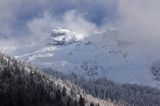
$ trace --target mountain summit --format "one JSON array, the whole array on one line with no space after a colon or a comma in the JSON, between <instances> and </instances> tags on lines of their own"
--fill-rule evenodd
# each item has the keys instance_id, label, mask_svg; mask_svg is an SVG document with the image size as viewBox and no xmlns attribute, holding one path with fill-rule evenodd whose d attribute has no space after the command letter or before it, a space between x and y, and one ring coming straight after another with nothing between
<instances>
[{"instance_id":1,"label":"mountain summit","mask_svg":"<svg viewBox=\"0 0 160 106\"><path fill-rule=\"evenodd\" d=\"M49 39L49 44L54 45L68 45L74 43L80 42L83 38L83 35L79 34L80 33L73 32L67 29L60 28L56 28L54 29L53 29Z\"/></svg>"},{"instance_id":2,"label":"mountain summit","mask_svg":"<svg viewBox=\"0 0 160 106\"><path fill-rule=\"evenodd\" d=\"M80 77L82 76L86 78L99 78L104 77L118 82L122 82L141 84L147 85L156 86L156 81L154 80L149 68L150 64L148 64L146 59L141 55L137 55L135 51L131 52L127 49L133 44L129 42L122 39L116 30L93 31L93 33L89 35L85 35L68 29L60 28L54 28L51 32L45 39L38 40L24 47L18 48L14 48L13 52L14 56L20 59L28 61L41 67L42 68L49 68L66 74L75 73Z\"/></svg>"}]
</instances>

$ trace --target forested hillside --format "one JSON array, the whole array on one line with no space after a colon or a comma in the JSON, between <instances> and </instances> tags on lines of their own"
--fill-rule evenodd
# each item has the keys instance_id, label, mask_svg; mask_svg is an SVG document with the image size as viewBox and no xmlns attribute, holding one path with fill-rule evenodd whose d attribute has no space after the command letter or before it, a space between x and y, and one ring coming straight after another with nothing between
<instances>
[{"instance_id":1,"label":"forested hillside","mask_svg":"<svg viewBox=\"0 0 160 106\"><path fill-rule=\"evenodd\" d=\"M62 73L54 71L50 69L43 69L44 73L32 65L16 59L10 57L0 53L0 102L1 106L123 106L127 105L140 106L160 106L160 90L157 88L152 88L148 86L141 86L134 84L122 84L116 83L105 78L102 78L94 80L89 80L82 78L77 77L76 74L73 73L69 75L66 75Z\"/></svg>"},{"instance_id":2,"label":"forested hillside","mask_svg":"<svg viewBox=\"0 0 160 106\"><path fill-rule=\"evenodd\" d=\"M98 99L94 98L91 96L85 94L83 90L71 83L65 80L63 81L55 78L43 73L43 72L39 71L39 69L31 65L2 54L0 54L0 106L118 106L123 104L117 103L119 102L115 103Z\"/></svg>"},{"instance_id":3,"label":"forested hillside","mask_svg":"<svg viewBox=\"0 0 160 106\"><path fill-rule=\"evenodd\" d=\"M65 80L65 79L69 80L73 83L76 84L85 90L85 92L99 98L108 100L109 99L112 101L124 101L130 105L133 106L160 106L160 91L158 88L154 88L147 86L142 86L134 84L129 84L125 83L125 84L116 83L105 78L93 79L95 80L89 79L79 78L76 74L72 73L73 74L66 75L60 72L54 71L50 71L50 69L44 69L44 72L49 73L49 74L61 79Z\"/></svg>"}]
</instances>

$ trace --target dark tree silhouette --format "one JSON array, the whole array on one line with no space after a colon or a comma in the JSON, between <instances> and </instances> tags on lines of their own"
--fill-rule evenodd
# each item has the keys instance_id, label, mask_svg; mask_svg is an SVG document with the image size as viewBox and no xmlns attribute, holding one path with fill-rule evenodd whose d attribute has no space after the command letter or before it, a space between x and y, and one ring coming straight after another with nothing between
<instances>
[{"instance_id":1,"label":"dark tree silhouette","mask_svg":"<svg viewBox=\"0 0 160 106\"><path fill-rule=\"evenodd\" d=\"M83 95L80 95L79 102L80 106L85 106L85 99L81 96Z\"/></svg>"}]
</instances>

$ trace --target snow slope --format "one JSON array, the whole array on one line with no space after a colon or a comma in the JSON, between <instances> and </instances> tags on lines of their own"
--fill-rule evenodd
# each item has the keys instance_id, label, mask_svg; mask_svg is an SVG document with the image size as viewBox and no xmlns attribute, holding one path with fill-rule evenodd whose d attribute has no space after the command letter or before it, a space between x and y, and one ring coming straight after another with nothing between
<instances>
[{"instance_id":1,"label":"snow slope","mask_svg":"<svg viewBox=\"0 0 160 106\"><path fill-rule=\"evenodd\" d=\"M135 52L130 52L128 49L131 44L130 42L125 41L118 35L117 31L113 30L108 30L100 32L96 31L89 35L85 35L72 31L68 29L59 28L55 28L50 35L49 35L44 39L35 42L34 44L25 46L25 47L14 49L14 51L24 51L18 54L14 53L16 57L33 63L38 65L44 68L52 68L53 70L60 71L65 73L69 73L73 72L77 74L86 78L91 78L106 77L115 81L120 82L125 82L141 84L155 86L157 86L157 82L154 80L152 75L150 71L150 62L148 62L146 58L139 54Z\"/></svg>"}]
</instances>

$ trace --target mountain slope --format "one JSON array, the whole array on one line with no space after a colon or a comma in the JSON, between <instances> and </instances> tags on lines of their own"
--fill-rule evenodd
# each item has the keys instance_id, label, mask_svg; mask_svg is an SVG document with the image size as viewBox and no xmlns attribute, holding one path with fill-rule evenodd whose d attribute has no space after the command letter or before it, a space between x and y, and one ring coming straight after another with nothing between
<instances>
[{"instance_id":1,"label":"mountain slope","mask_svg":"<svg viewBox=\"0 0 160 106\"><path fill-rule=\"evenodd\" d=\"M90 106L90 104L98 104L101 106L111 106L122 105L110 102L97 99L85 94L82 90L73 84L67 81L63 81L47 75L40 71L35 67L29 64L27 64L21 61L18 61L10 57L3 54L0 54L0 102L1 106Z\"/></svg>"},{"instance_id":2,"label":"mountain slope","mask_svg":"<svg viewBox=\"0 0 160 106\"><path fill-rule=\"evenodd\" d=\"M158 86L157 81L155 81L153 76L150 70L150 67L152 62L147 58L143 54L139 54L138 51L132 50L131 46L135 45L130 42L123 40L116 30L97 31L93 31L90 35L81 34L68 29L58 28L54 28L50 35L45 35L39 40L35 40L30 44L18 48L14 47L11 48L15 48L11 52L8 49L0 48L5 52L10 52L9 54L14 56L20 59L30 62L39 66L42 68L51 68L56 71L62 72L66 74L75 73L79 76L82 76L88 79L89 78L93 79L105 77L114 81L122 83L135 83L141 85L141 84L145 85L154 86L152 87Z\"/></svg>"},{"instance_id":3,"label":"mountain slope","mask_svg":"<svg viewBox=\"0 0 160 106\"><path fill-rule=\"evenodd\" d=\"M159 106L160 104L160 100L159 102L160 96L160 90L157 88L153 88L149 86L145 86L134 84L128 84L126 83L122 84L111 81L105 78L100 78L92 80L88 80L83 78L84 77L79 78L76 74L72 73L71 75L66 75L62 73L53 71L48 71L51 69L46 69L45 72L58 78L65 79L66 79L79 86L85 90L85 92L99 98L108 100L109 99L112 101L116 100L117 101L124 101L128 103L129 105L130 106Z\"/></svg>"}]
</instances>

